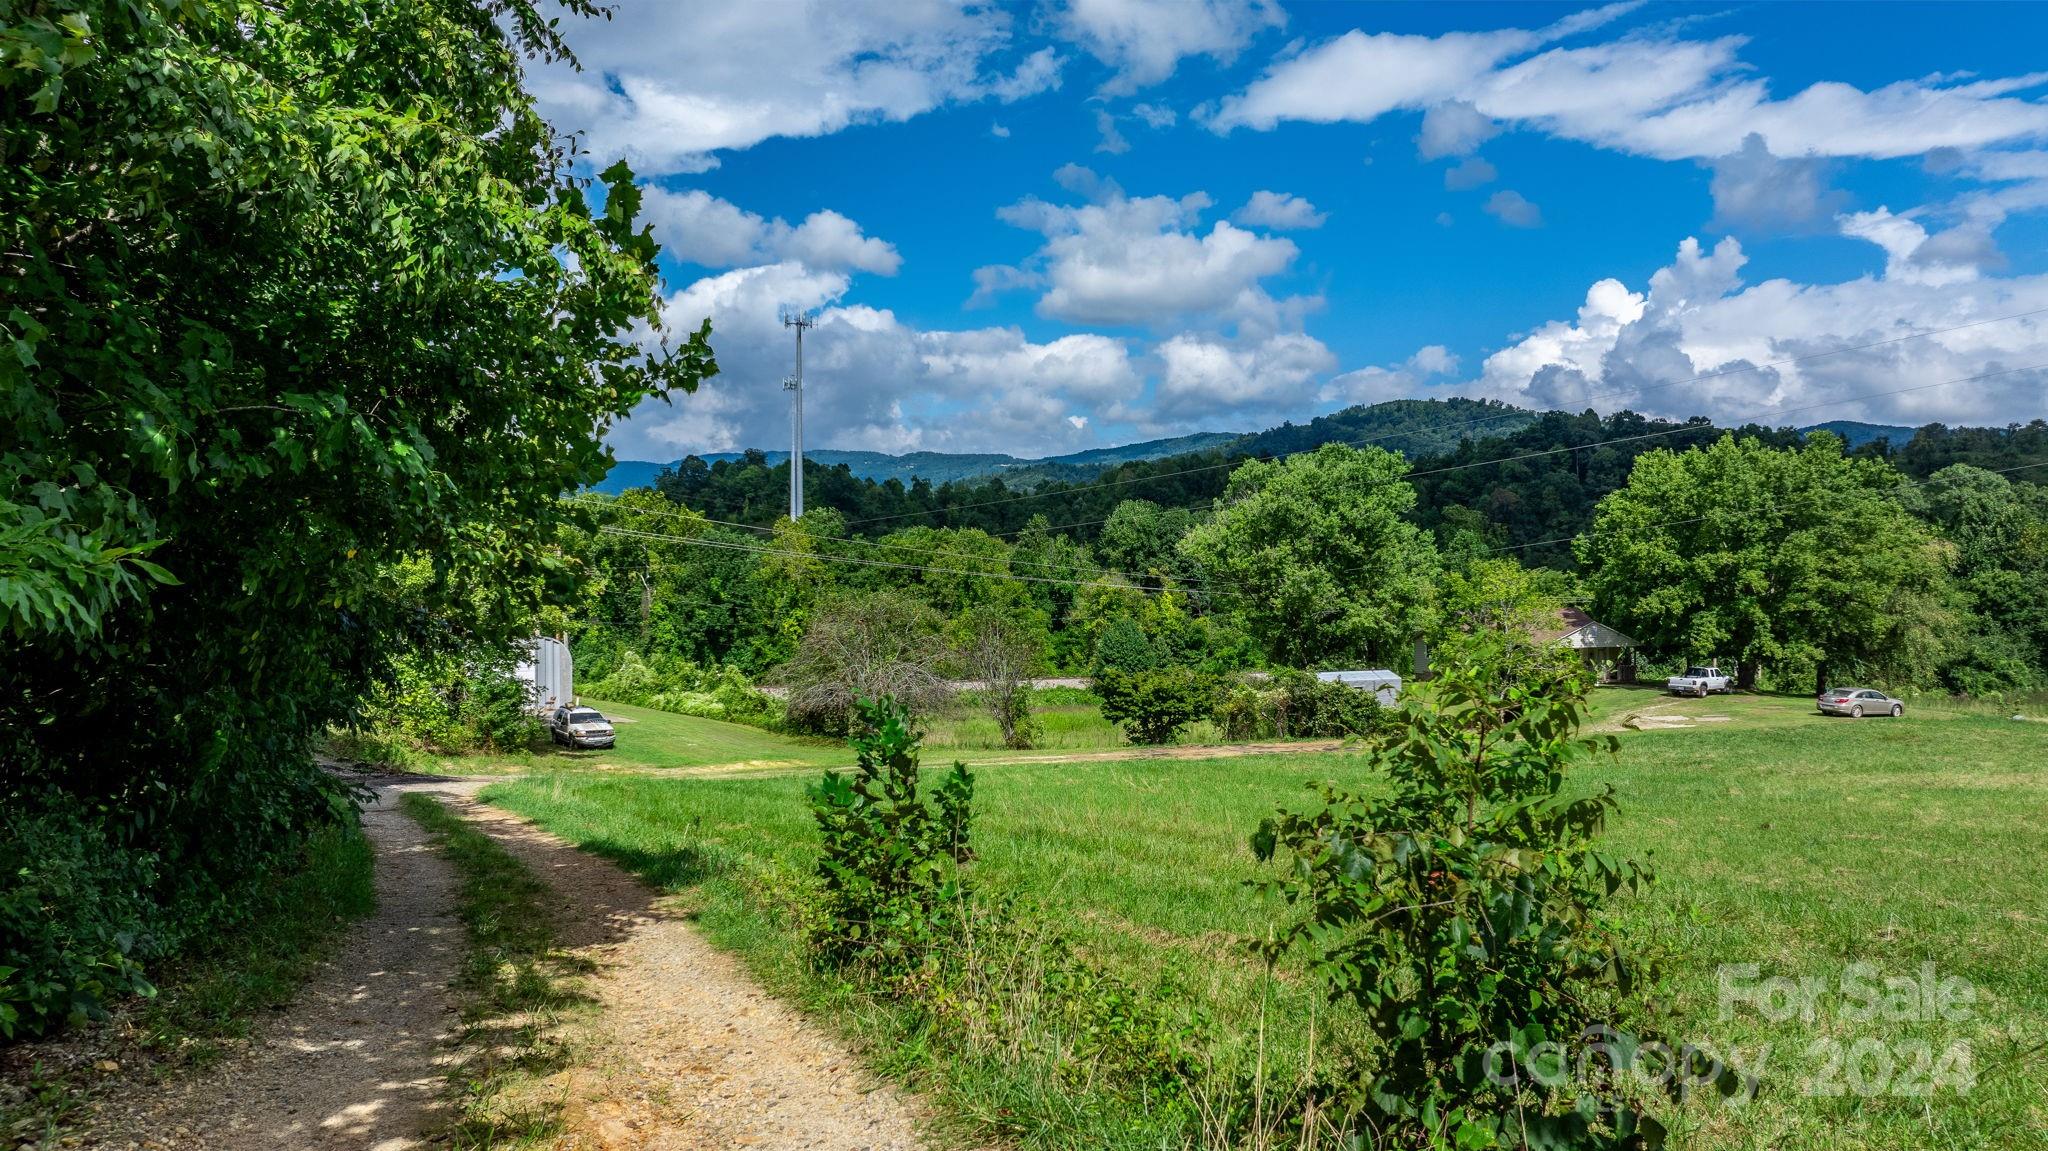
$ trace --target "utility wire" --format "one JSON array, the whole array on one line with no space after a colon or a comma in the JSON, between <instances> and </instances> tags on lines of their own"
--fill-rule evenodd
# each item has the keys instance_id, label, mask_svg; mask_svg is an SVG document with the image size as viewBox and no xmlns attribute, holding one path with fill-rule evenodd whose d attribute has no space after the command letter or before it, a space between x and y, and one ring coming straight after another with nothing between
<instances>
[{"instance_id":1,"label":"utility wire","mask_svg":"<svg viewBox=\"0 0 2048 1151\"><path fill-rule=\"evenodd\" d=\"M642 539L719 549L902 570L1074 587L1101 586L1104 581L1081 581L1008 573L937 567L880 560L797 551L695 537L676 536L605 525L599 529L603 533ZM1133 584L1115 585L1148 594L1158 594L1167 589L1155 589Z\"/></svg>"},{"instance_id":2,"label":"utility wire","mask_svg":"<svg viewBox=\"0 0 2048 1151\"><path fill-rule=\"evenodd\" d=\"M1994 323L2023 319L2048 313L2047 307L1857 344L1729 368L1640 388L1587 396L1587 405L1599 400L1629 397L1766 369L1780 367L1965 330ZM1016 502L1027 499L1046 498L1236 467L1248 459L1271 460L1298 453L1277 452L1151 475L1079 485L1057 491L1036 491L951 507L902 512L847 521L848 527L916 516L946 514ZM1414 434L1423 430L1437 431L1476 426L1524 414L1517 410L1403 431L1394 431L1357 439L1329 441L1359 446Z\"/></svg>"},{"instance_id":3,"label":"utility wire","mask_svg":"<svg viewBox=\"0 0 2048 1151\"><path fill-rule=\"evenodd\" d=\"M577 497L562 497L562 502L626 514L644 514L709 523L726 527L773 535L775 528L718 519L690 511L680 512L661 509L629 507L610 501L593 500ZM858 537L814 535L810 538L825 542L843 543L941 558L974 559L989 558L972 552L925 548ZM1128 573L1093 565L1066 565L1027 560L1009 557L1006 562L1010 567L1023 566L1058 572L1072 571L1105 578L1129 578ZM1199 577L1173 577L1179 582L1206 586L1212 581Z\"/></svg>"}]
</instances>

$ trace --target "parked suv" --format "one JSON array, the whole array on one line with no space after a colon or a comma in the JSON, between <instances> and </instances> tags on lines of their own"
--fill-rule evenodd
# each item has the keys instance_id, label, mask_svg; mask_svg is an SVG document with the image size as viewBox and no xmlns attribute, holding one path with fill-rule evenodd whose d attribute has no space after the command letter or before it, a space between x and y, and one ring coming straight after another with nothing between
<instances>
[{"instance_id":1,"label":"parked suv","mask_svg":"<svg viewBox=\"0 0 2048 1151\"><path fill-rule=\"evenodd\" d=\"M578 706L566 706L555 709L549 727L551 736L555 742L574 748L609 748L614 746L615 736L613 725L595 709Z\"/></svg>"},{"instance_id":2,"label":"parked suv","mask_svg":"<svg viewBox=\"0 0 2048 1151\"><path fill-rule=\"evenodd\" d=\"M1903 705L1901 701L1873 689L1839 688L1824 690L1817 698L1817 707L1822 714L1846 715L1856 719L1867 715L1888 715L1895 718L1903 715Z\"/></svg>"}]
</instances>

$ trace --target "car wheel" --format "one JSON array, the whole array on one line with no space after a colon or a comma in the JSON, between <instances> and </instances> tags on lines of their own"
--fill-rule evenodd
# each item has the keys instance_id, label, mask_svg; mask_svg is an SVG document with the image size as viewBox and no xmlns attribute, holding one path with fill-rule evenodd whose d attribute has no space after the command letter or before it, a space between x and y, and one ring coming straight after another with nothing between
<instances>
[{"instance_id":1,"label":"car wheel","mask_svg":"<svg viewBox=\"0 0 2048 1151\"><path fill-rule=\"evenodd\" d=\"M1851 718L1862 718L1863 714L1863 709L1860 704L1852 706L1850 713Z\"/></svg>"},{"instance_id":2,"label":"car wheel","mask_svg":"<svg viewBox=\"0 0 2048 1151\"><path fill-rule=\"evenodd\" d=\"M1898 718L1902 716L1903 712L1902 704L1894 703L1891 708L1890 714L1894 718Z\"/></svg>"}]
</instances>

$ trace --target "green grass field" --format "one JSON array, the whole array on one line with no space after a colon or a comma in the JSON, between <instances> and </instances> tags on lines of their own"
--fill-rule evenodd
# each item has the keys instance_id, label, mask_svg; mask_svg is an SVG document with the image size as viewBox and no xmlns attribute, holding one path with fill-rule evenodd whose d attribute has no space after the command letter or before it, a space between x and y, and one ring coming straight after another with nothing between
<instances>
[{"instance_id":1,"label":"green grass field","mask_svg":"<svg viewBox=\"0 0 2048 1151\"><path fill-rule=\"evenodd\" d=\"M408 751L403 767L440 774L499 774L567 771L606 772L717 769L718 775L769 773L847 763L844 742L792 736L744 725L586 698L583 702L600 710L616 724L616 746L612 749L572 750L556 746L533 752L451 755ZM1034 708L1042 733L1030 752L1005 749L993 718L966 699L923 721L929 755L963 758L971 764L993 763L1022 756L1115 750L1132 746L1121 729L1101 717L1097 703L1060 698ZM1215 723L1202 721L1185 728L1177 747L1219 746L1222 742Z\"/></svg>"},{"instance_id":2,"label":"green grass field","mask_svg":"<svg viewBox=\"0 0 2048 1151\"><path fill-rule=\"evenodd\" d=\"M1614 844L1653 859L1661 880L1653 895L1622 906L1621 921L1638 945L1670 956L1676 1035L1747 1053L1768 1042L1765 1096L1736 1111L1698 1102L1670 1116L1681 1145L1721 1148L2023 1148L2048 1126L2048 908L2042 829L2048 826L2048 725L1917 707L1905 721L1821 719L1802 698L1718 697L1668 707L1696 726L1624 734L1620 757L1584 769L1578 786L1614 785L1624 805ZM1203 1003L1228 1032L1249 1038L1263 982L1238 945L1272 914L1244 884L1260 874L1244 841L1263 813L1305 799L1304 781L1331 777L1370 787L1357 756L1323 753L1194 760L988 765L978 771L977 820L982 882L1026 895L1059 913L1106 962L1142 984ZM777 988L801 995L805 983L785 931L742 903L743 887L706 878L706 858L807 867L814 838L802 794L809 772L754 780L564 775L494 785L485 796L674 888L700 887L708 930L747 955ZM1917 976L1924 962L1972 984L1978 997L1969 1020L1851 1022L1826 1009L1813 1021L1767 1021L1750 1010L1719 1017L1719 966L1756 963L1760 974L1837 980L1859 960L1888 975ZM1911 1082L1920 1043L1934 1056L1966 1042L1977 1082L1968 1093L1824 1095L1829 1082ZM1282 1061L1302 1047L1313 990L1300 974L1283 972L1270 1009L1269 1044ZM1651 692L1600 692L1596 718L1609 724L1667 700ZM1854 1067L1830 1068L1828 1042L1837 1042ZM886 1027L864 1039L887 1047ZM1880 1055L1896 1064L1881 1078Z\"/></svg>"}]
</instances>

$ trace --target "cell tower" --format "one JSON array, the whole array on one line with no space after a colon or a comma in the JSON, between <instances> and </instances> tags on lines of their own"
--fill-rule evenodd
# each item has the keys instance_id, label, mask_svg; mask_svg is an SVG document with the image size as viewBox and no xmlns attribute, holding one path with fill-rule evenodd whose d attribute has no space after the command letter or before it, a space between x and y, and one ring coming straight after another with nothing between
<instances>
[{"instance_id":1,"label":"cell tower","mask_svg":"<svg viewBox=\"0 0 2048 1151\"><path fill-rule=\"evenodd\" d=\"M794 328L796 337L795 373L783 380L783 387L792 393L792 446L790 464L789 515L793 521L804 514L803 492L803 332L816 324L815 315L798 310L783 309L780 322L787 328Z\"/></svg>"}]
</instances>

